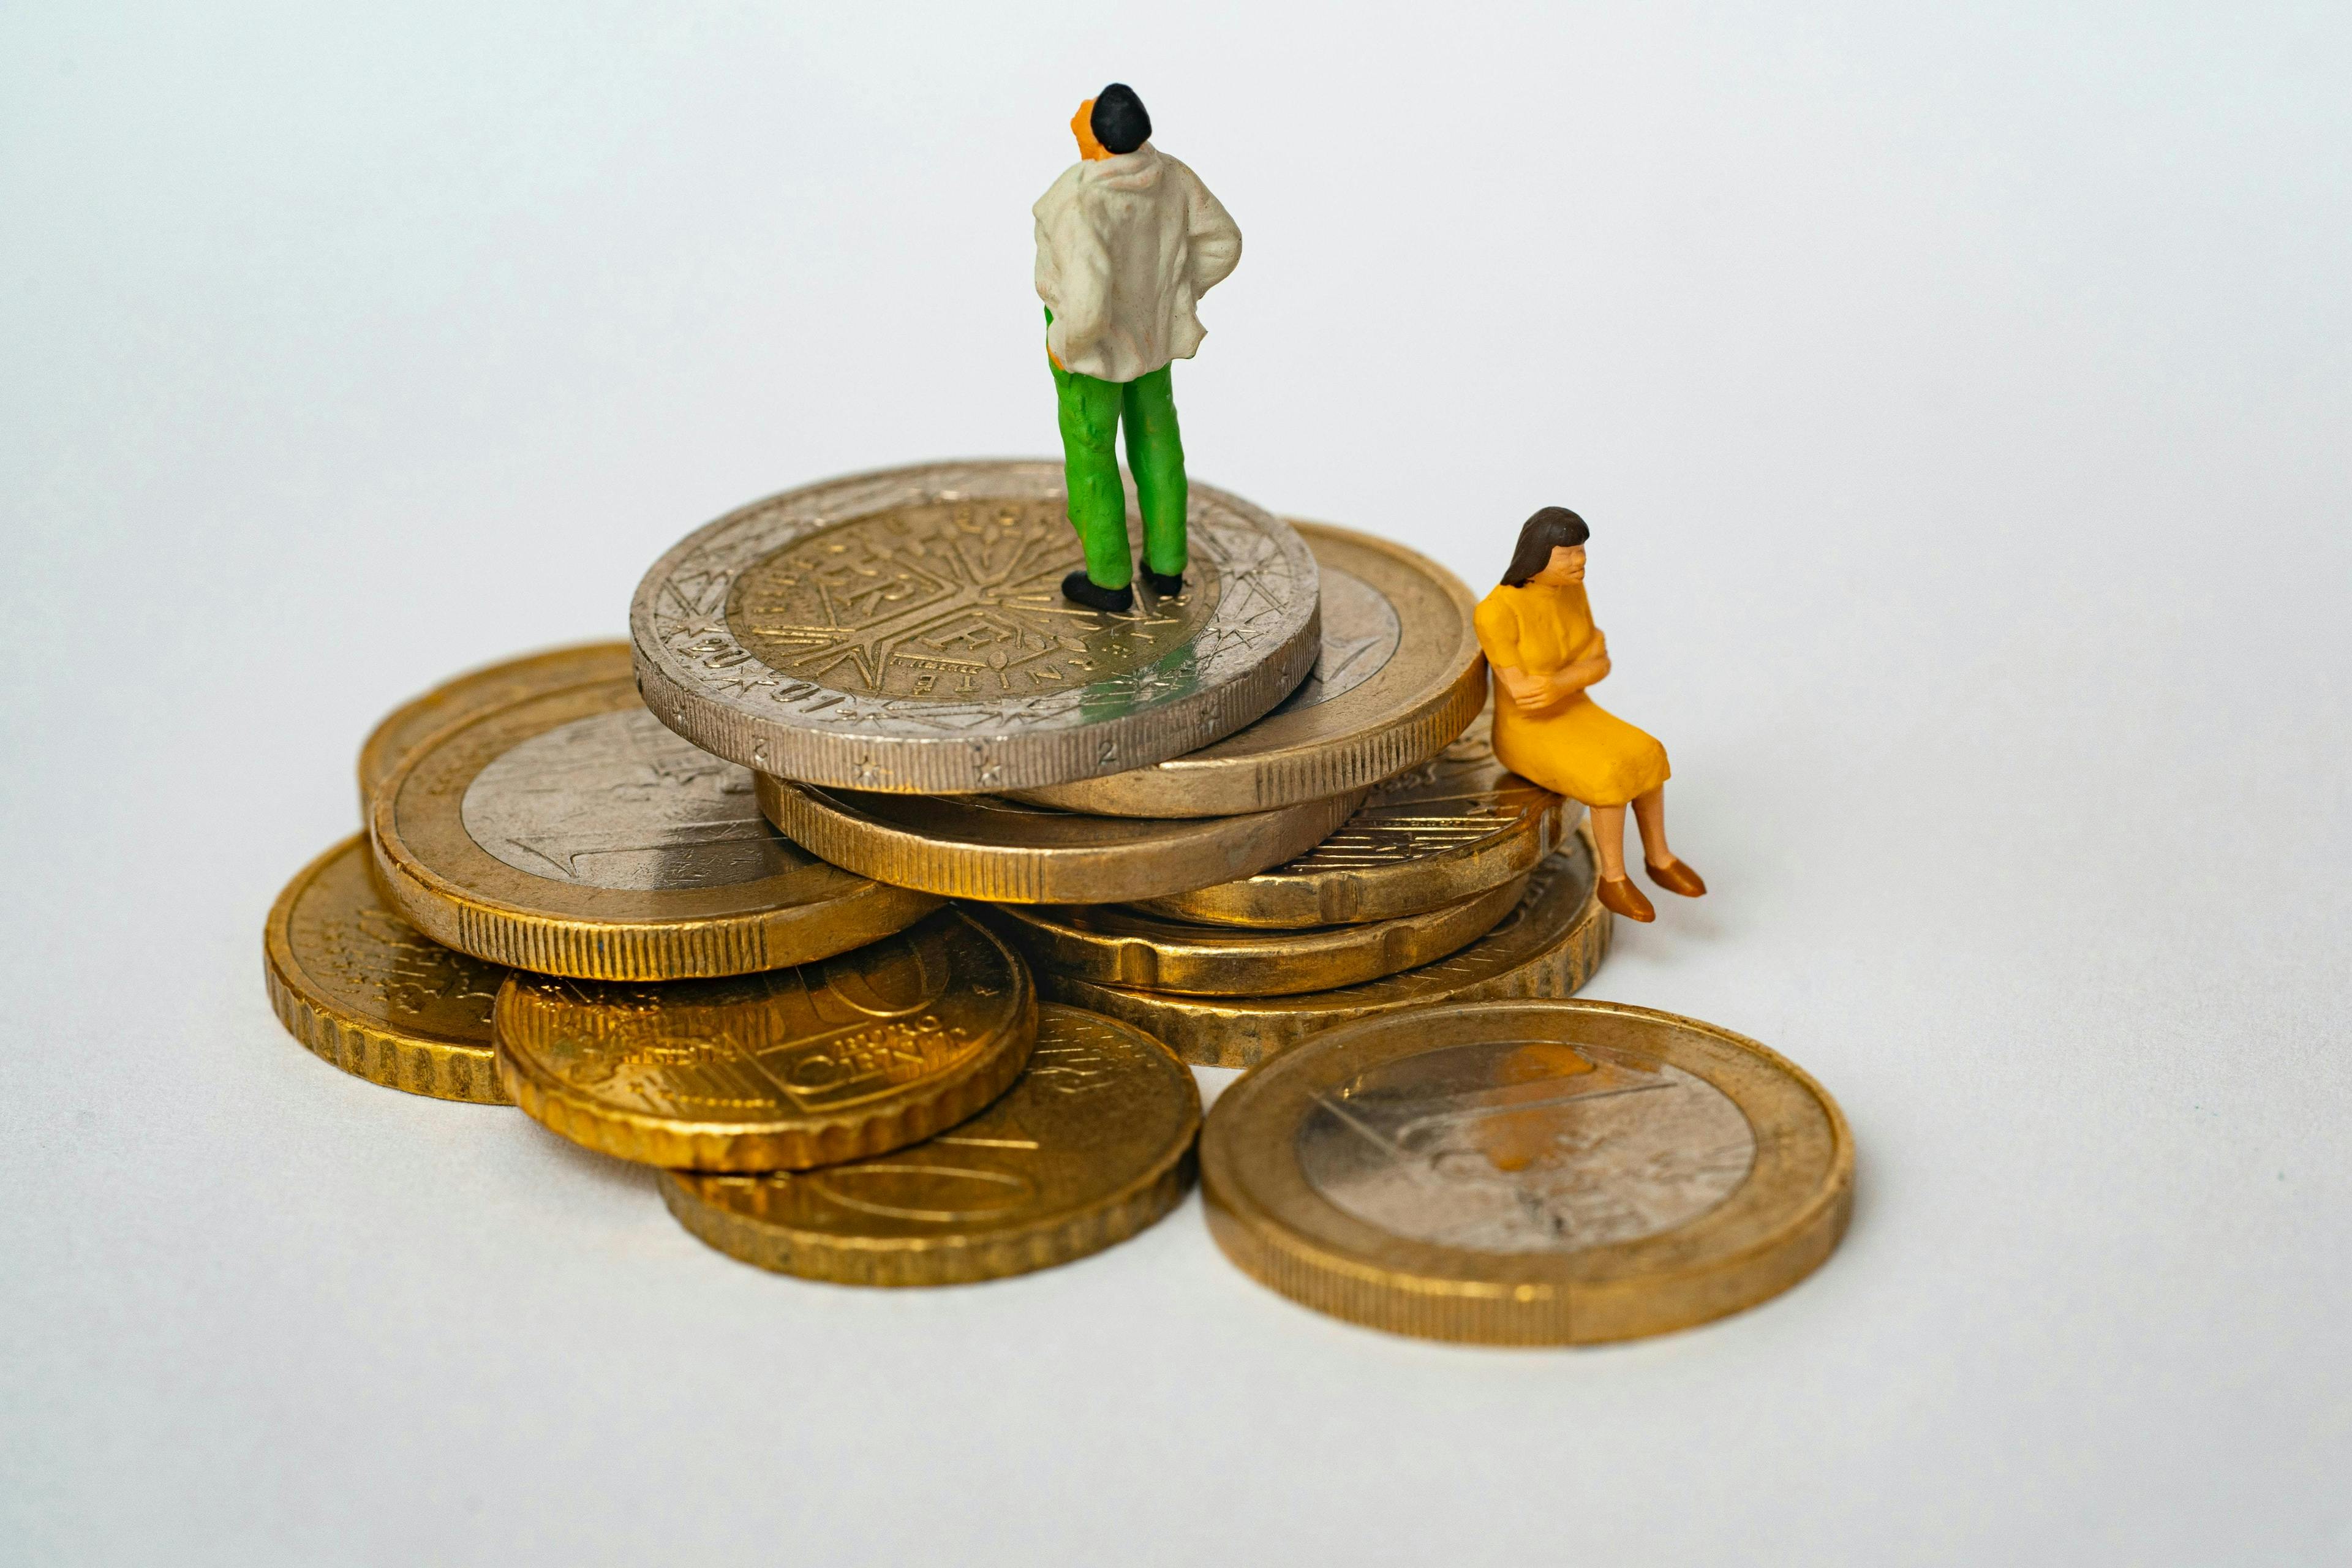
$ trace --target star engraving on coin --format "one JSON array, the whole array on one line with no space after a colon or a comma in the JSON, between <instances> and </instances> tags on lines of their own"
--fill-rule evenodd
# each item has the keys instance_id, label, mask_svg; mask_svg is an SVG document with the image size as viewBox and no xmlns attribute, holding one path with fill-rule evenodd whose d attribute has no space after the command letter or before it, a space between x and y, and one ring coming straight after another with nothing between
<instances>
[{"instance_id":1,"label":"star engraving on coin","mask_svg":"<svg viewBox=\"0 0 2352 1568\"><path fill-rule=\"evenodd\" d=\"M772 668L858 696L971 702L1065 689L1119 670L1145 668L1178 648L1204 624L1218 592L1213 570L1202 573L1183 599L1172 603L1144 595L1129 616L1108 616L1077 606L1060 595L1067 529L1057 503L1007 502L983 509L965 500L896 509L853 529L838 527L812 534L761 561L736 577L726 616L743 647Z\"/></svg>"},{"instance_id":2,"label":"star engraving on coin","mask_svg":"<svg viewBox=\"0 0 2352 1568\"><path fill-rule=\"evenodd\" d=\"M1191 561L1182 595L1163 600L1143 586L1130 613L1097 613L1061 598L1061 574L1080 563L1056 463L1001 462L925 465L809 486L739 510L683 541L646 574L632 609L641 689L662 721L716 754L809 783L910 793L1028 787L1148 764L1231 733L1288 695L1313 659L1318 615L1316 562L1296 532L1247 502L1199 482L1190 489Z\"/></svg>"}]
</instances>

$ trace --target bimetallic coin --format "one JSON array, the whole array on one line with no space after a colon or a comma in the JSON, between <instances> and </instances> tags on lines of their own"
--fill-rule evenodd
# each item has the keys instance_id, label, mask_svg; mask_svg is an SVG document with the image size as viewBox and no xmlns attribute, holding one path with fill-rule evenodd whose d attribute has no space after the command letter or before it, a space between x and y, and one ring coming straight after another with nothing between
<instances>
[{"instance_id":1,"label":"bimetallic coin","mask_svg":"<svg viewBox=\"0 0 2352 1568\"><path fill-rule=\"evenodd\" d=\"M366 820L375 790L415 748L437 731L467 716L572 686L632 678L632 649L626 641L609 641L558 648L470 671L410 700L383 720L366 740L359 757L358 773L362 823Z\"/></svg>"},{"instance_id":2,"label":"bimetallic coin","mask_svg":"<svg viewBox=\"0 0 2352 1568\"><path fill-rule=\"evenodd\" d=\"M1154 817L1224 815L1262 810L1370 784L1426 760L1458 735L1485 702L1486 670L1473 625L1475 599L1444 566L1402 546L1355 531L1292 520L1318 561L1321 587L1321 646L1315 669L1301 686L1264 718L1223 741L1160 763L1080 782L1018 792L1024 800L1080 811Z\"/></svg>"},{"instance_id":3,"label":"bimetallic coin","mask_svg":"<svg viewBox=\"0 0 2352 1568\"><path fill-rule=\"evenodd\" d=\"M494 1073L490 1008L508 971L435 943L387 907L369 875L366 841L355 835L320 856L288 885L269 912L265 937L266 981L273 1008L290 1034L316 1055L346 1071L382 1085L441 1099L501 1104L509 1101Z\"/></svg>"},{"instance_id":4,"label":"bimetallic coin","mask_svg":"<svg viewBox=\"0 0 2352 1568\"><path fill-rule=\"evenodd\" d=\"M1259 996L1324 991L1352 985L1433 962L1484 936L1519 903L1525 876L1471 898L1423 914L1380 921L1276 932L1211 927L1166 919L1129 906L991 906L987 912L1040 969L1106 984L1200 995Z\"/></svg>"},{"instance_id":5,"label":"bimetallic coin","mask_svg":"<svg viewBox=\"0 0 2352 1568\"><path fill-rule=\"evenodd\" d=\"M902 929L938 906L938 899L866 880L821 861L778 835L759 814L749 772L695 749L651 718L626 679L566 689L475 716L439 731L388 778L377 793L371 825L380 881L403 915L435 940L481 958L541 973L604 979L667 979L753 972L824 958Z\"/></svg>"},{"instance_id":6,"label":"bimetallic coin","mask_svg":"<svg viewBox=\"0 0 2352 1568\"><path fill-rule=\"evenodd\" d=\"M1298 858L1252 877L1149 901L1148 909L1179 919L1229 926L1285 929L1408 916L1469 897L1527 873L1566 841L1584 809L1506 770L1492 754L1489 710L1438 756L1376 785L1360 808L1338 832Z\"/></svg>"},{"instance_id":7,"label":"bimetallic coin","mask_svg":"<svg viewBox=\"0 0 2352 1568\"><path fill-rule=\"evenodd\" d=\"M1119 616L1087 610L1061 597L1063 574L1083 565L1057 462L936 463L836 479L763 500L702 528L657 561L636 590L631 622L641 686L656 713L698 746L757 770L826 785L898 792L982 792L1052 784L1144 765L1209 744L1265 713L1305 678L1319 648L1315 560L1292 529L1241 499L1196 481L1190 488L1186 591L1164 601L1139 584L1135 610Z\"/></svg>"},{"instance_id":8,"label":"bimetallic coin","mask_svg":"<svg viewBox=\"0 0 2352 1568\"><path fill-rule=\"evenodd\" d=\"M1323 1030L1358 1019L1425 1008L1440 1002L1570 995L1591 977L1608 951L1612 917L1598 902L1594 855L1589 832L1581 830L1530 875L1517 906L1486 936L1434 963L1360 984L1301 994L1245 997L1192 996L1108 984L1040 969L1036 977L1045 997L1122 1018L1154 1035L1187 1061L1208 1066L1248 1068L1277 1056Z\"/></svg>"},{"instance_id":9,"label":"bimetallic coin","mask_svg":"<svg viewBox=\"0 0 2352 1568\"><path fill-rule=\"evenodd\" d=\"M760 807L791 838L827 861L877 880L940 894L1000 902L1087 903L1139 900L1242 876L1291 858L1335 831L1360 803L1363 792L1244 816L1220 818L1141 819L1066 813L992 796L923 797L820 788L759 774Z\"/></svg>"},{"instance_id":10,"label":"bimetallic coin","mask_svg":"<svg viewBox=\"0 0 2352 1568\"><path fill-rule=\"evenodd\" d=\"M1079 1009L1042 1007L1037 1042L1021 1079L986 1110L924 1142L883 1156L796 1173L724 1175L665 1173L659 1185L673 1214L695 1236L728 1255L772 1270L847 1284L879 1286L947 1285L998 1278L1057 1265L1117 1244L1152 1224L1178 1203L1192 1181L1201 1100L1191 1073L1157 1042L1133 1027Z\"/></svg>"},{"instance_id":11,"label":"bimetallic coin","mask_svg":"<svg viewBox=\"0 0 2352 1568\"><path fill-rule=\"evenodd\" d=\"M1441 1007L1337 1027L1232 1085L1218 1100L1202 1138L1202 1181L1212 1233L1231 1259L1263 1283L1314 1309L1365 1325L1438 1339L1496 1344L1579 1344L1661 1333L1724 1316L1778 1294L1816 1268L1838 1245L1850 1214L1853 1170L1852 1138L1835 1101L1798 1067L1755 1042L1703 1022L1620 1004L1502 1002Z\"/></svg>"},{"instance_id":12,"label":"bimetallic coin","mask_svg":"<svg viewBox=\"0 0 2352 1568\"><path fill-rule=\"evenodd\" d=\"M966 913L943 910L907 931L822 963L754 975L656 985L587 983L518 973L499 991L495 1017L499 1079L522 1110L563 1137L619 1158L671 1168L740 1172L806 1167L874 1155L919 1141L981 1110L1017 1077L1037 1035L1037 1000L1022 959Z\"/></svg>"}]
</instances>

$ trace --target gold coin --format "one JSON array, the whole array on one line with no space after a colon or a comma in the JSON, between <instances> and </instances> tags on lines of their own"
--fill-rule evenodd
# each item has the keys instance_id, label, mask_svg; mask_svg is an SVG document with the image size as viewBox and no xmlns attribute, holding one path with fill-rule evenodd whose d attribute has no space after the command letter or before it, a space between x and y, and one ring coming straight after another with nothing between
<instances>
[{"instance_id":1,"label":"gold coin","mask_svg":"<svg viewBox=\"0 0 2352 1568\"><path fill-rule=\"evenodd\" d=\"M1835 1101L1797 1066L1756 1042L1698 1020L1612 1003L1548 1001L1448 1006L1338 1027L1233 1084L1216 1102L1202 1138L1202 1179L1212 1233L1232 1261L1265 1285L1315 1310L1371 1327L1437 1339L1491 1344L1584 1344L1662 1333L1727 1315L1788 1289L1824 1261L1843 1236L1854 1177L1852 1137Z\"/></svg>"},{"instance_id":2,"label":"gold coin","mask_svg":"<svg viewBox=\"0 0 2352 1568\"><path fill-rule=\"evenodd\" d=\"M499 991L495 1016L499 1079L519 1105L551 1130L584 1146L624 1159L672 1168L733 1172L800 1168L874 1155L919 1141L981 1110L1017 1077L1037 1035L1037 998L1021 958L966 913L950 909L882 941L818 963L758 974L657 985L590 983L518 973Z\"/></svg>"},{"instance_id":3,"label":"gold coin","mask_svg":"<svg viewBox=\"0 0 2352 1568\"><path fill-rule=\"evenodd\" d=\"M721 1252L767 1269L841 1283L874 1286L950 1285L1007 1276L1057 1265L1108 1247L1144 1229L1175 1206L1192 1184L1201 1107L1192 1075L1155 1040L1129 1026L1074 1008L1041 1007L1037 1043L1021 1079L986 1110L926 1141L887 1155L797 1173L721 1175L666 1172L659 1181L665 1201L686 1229Z\"/></svg>"},{"instance_id":4,"label":"gold coin","mask_svg":"<svg viewBox=\"0 0 2352 1568\"><path fill-rule=\"evenodd\" d=\"M630 678L633 669L631 646L625 641L606 641L557 648L467 672L408 701L383 720L364 742L359 757L358 774L362 822L367 818L374 791L409 752L436 731L462 718L549 691L585 683Z\"/></svg>"},{"instance_id":5,"label":"gold coin","mask_svg":"<svg viewBox=\"0 0 2352 1568\"><path fill-rule=\"evenodd\" d=\"M1460 900L1528 872L1566 840L1584 809L1504 769L1492 753L1489 710L1439 755L1377 785L1342 828L1305 855L1255 876L1150 900L1144 907L1176 919L1241 927L1283 929L1396 918Z\"/></svg>"},{"instance_id":6,"label":"gold coin","mask_svg":"<svg viewBox=\"0 0 2352 1568\"><path fill-rule=\"evenodd\" d=\"M1482 937L1518 904L1524 878L1424 914L1373 922L1277 931L1211 927L1174 921L1121 905L991 906L989 913L1037 967L1099 984L1199 995L1257 996L1325 991L1362 983L1433 962Z\"/></svg>"},{"instance_id":7,"label":"gold coin","mask_svg":"<svg viewBox=\"0 0 2352 1568\"><path fill-rule=\"evenodd\" d=\"M1365 786L1423 762L1461 733L1486 700L1485 666L1473 625L1475 601L1461 581L1441 565L1401 545L1349 529L1290 520L1315 554L1320 578L1321 646L1309 678L1264 718L1222 741L1166 762L1078 782L1016 792L1023 800L1084 812L1151 817L1221 816L1264 810Z\"/></svg>"},{"instance_id":8,"label":"gold coin","mask_svg":"<svg viewBox=\"0 0 2352 1568\"><path fill-rule=\"evenodd\" d=\"M355 835L326 851L298 874L275 901L265 930L266 980L273 1009L289 1032L312 1052L341 1069L380 1084L438 1099L507 1104L494 1070L490 1008L507 972L431 942L386 906L369 874L366 842Z\"/></svg>"},{"instance_id":9,"label":"gold coin","mask_svg":"<svg viewBox=\"0 0 2352 1568\"><path fill-rule=\"evenodd\" d=\"M940 894L1000 902L1087 903L1139 900L1244 876L1291 858L1335 831L1361 802L1363 791L1241 816L1173 819L1124 818L1067 813L992 796L927 797L840 790L795 784L763 773L757 775L760 807L788 837L824 859L883 882Z\"/></svg>"},{"instance_id":10,"label":"gold coin","mask_svg":"<svg viewBox=\"0 0 2352 1568\"><path fill-rule=\"evenodd\" d=\"M647 571L633 601L631 624L642 688L657 715L699 746L759 771L835 786L911 793L992 791L1055 784L1156 763L1213 742L1266 713L1306 677L1319 649L1316 559L1293 530L1241 498L1195 480L1189 486L1187 585L1180 596L1163 599L1140 582L1128 613L1087 610L1060 595L1063 574L1084 563L1067 515L1064 465L1055 460L932 463L827 480L753 503L692 533Z\"/></svg>"},{"instance_id":11,"label":"gold coin","mask_svg":"<svg viewBox=\"0 0 2352 1568\"><path fill-rule=\"evenodd\" d=\"M1119 1017L1156 1036L1189 1063L1245 1068L1279 1055L1325 1029L1356 1019L1429 1007L1439 1002L1570 994L1589 979L1606 953L1612 933L1611 915L1598 902L1594 855L1589 832L1580 830L1566 847L1535 868L1516 907L1486 937L1435 963L1366 983L1325 992L1253 997L1202 997L1108 985L1042 969L1036 978L1046 997Z\"/></svg>"},{"instance_id":12,"label":"gold coin","mask_svg":"<svg viewBox=\"0 0 2352 1568\"><path fill-rule=\"evenodd\" d=\"M758 813L750 772L698 751L654 721L626 679L564 689L475 716L438 731L378 789L372 818L377 868L385 890L406 918L435 940L482 958L542 973L601 979L670 979L753 972L825 958L902 929L938 906L938 899L864 879L823 862L778 835Z\"/></svg>"}]
</instances>

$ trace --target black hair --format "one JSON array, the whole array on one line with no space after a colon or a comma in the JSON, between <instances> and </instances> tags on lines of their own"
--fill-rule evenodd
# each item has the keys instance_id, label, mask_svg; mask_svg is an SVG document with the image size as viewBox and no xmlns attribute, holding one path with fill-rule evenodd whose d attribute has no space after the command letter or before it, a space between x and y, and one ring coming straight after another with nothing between
<instances>
[{"instance_id":1,"label":"black hair","mask_svg":"<svg viewBox=\"0 0 2352 1568\"><path fill-rule=\"evenodd\" d=\"M1549 564L1552 552L1558 548L1573 548L1586 543L1590 531L1584 520L1574 511L1557 506L1547 506L1534 512L1523 524L1514 553L1502 580L1506 586L1521 587Z\"/></svg>"},{"instance_id":2,"label":"black hair","mask_svg":"<svg viewBox=\"0 0 2352 1568\"><path fill-rule=\"evenodd\" d=\"M1133 152L1150 137L1152 128L1149 113L1134 90L1125 83L1112 82L1097 95L1088 123L1095 140L1112 154L1123 154Z\"/></svg>"}]
</instances>

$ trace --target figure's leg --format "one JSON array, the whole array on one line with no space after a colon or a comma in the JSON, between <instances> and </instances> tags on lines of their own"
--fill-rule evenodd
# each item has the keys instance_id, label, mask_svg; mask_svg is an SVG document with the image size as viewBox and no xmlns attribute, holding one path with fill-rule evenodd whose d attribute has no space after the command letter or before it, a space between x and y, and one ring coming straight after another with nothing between
<instances>
[{"instance_id":1,"label":"figure's leg","mask_svg":"<svg viewBox=\"0 0 2352 1568\"><path fill-rule=\"evenodd\" d=\"M1654 882L1667 890L1686 897L1701 897L1707 889L1696 872L1675 858L1666 841L1663 795L1663 784L1636 797L1632 805L1643 850L1646 873Z\"/></svg>"},{"instance_id":2,"label":"figure's leg","mask_svg":"<svg viewBox=\"0 0 2352 1568\"><path fill-rule=\"evenodd\" d=\"M1085 578L1097 587L1115 594L1126 590L1133 574L1128 550L1125 500L1117 460L1116 441L1121 402L1121 385L1053 366L1057 394L1059 427L1064 446L1068 518L1079 539L1086 561Z\"/></svg>"},{"instance_id":3,"label":"figure's leg","mask_svg":"<svg viewBox=\"0 0 2352 1568\"><path fill-rule=\"evenodd\" d=\"M1129 467L1135 479L1144 531L1144 563L1147 571L1163 579L1180 579L1188 563L1187 519L1189 493L1180 427L1172 394L1171 365L1165 365L1125 385L1123 405ZM1181 582L1154 585L1156 592L1171 593L1181 588Z\"/></svg>"},{"instance_id":4,"label":"figure's leg","mask_svg":"<svg viewBox=\"0 0 2352 1568\"><path fill-rule=\"evenodd\" d=\"M1589 806L1588 812L1600 859L1599 900L1606 908L1627 918L1644 922L1654 920L1654 910L1642 892L1627 879L1623 856L1623 837L1626 809L1623 804Z\"/></svg>"}]
</instances>

